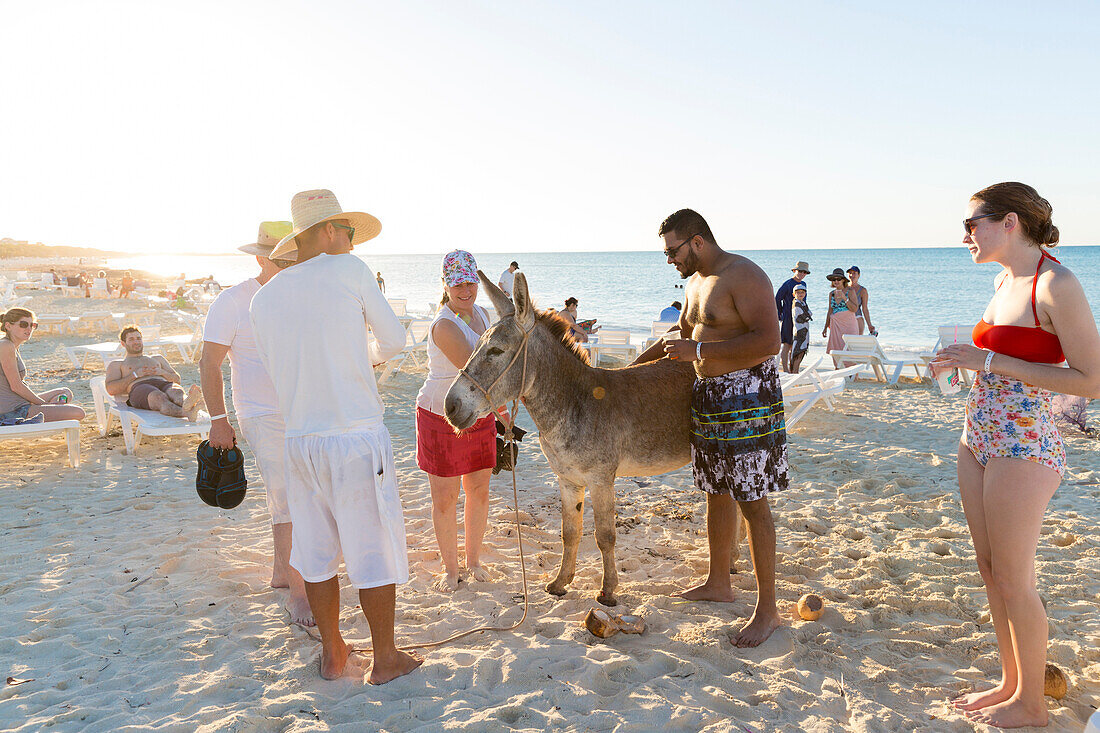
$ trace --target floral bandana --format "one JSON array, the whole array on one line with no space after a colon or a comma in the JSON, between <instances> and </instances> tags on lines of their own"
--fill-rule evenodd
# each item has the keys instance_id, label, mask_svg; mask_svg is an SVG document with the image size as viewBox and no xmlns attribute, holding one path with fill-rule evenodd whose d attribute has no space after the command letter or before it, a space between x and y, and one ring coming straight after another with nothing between
<instances>
[{"instance_id":1,"label":"floral bandana","mask_svg":"<svg viewBox=\"0 0 1100 733\"><path fill-rule=\"evenodd\" d=\"M477 263L469 252L461 250L453 250L444 256L442 263L442 270L443 278L447 286L455 286L466 283L478 284Z\"/></svg>"}]
</instances>

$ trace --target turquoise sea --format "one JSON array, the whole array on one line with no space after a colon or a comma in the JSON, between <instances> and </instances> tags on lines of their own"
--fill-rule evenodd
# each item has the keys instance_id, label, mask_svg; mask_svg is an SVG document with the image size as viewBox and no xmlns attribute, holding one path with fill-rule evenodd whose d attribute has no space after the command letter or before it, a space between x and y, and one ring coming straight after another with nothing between
<instances>
[{"instance_id":1,"label":"turquoise sea","mask_svg":"<svg viewBox=\"0 0 1100 733\"><path fill-rule=\"evenodd\" d=\"M813 344L821 345L820 329L824 322L828 285L825 276L836 267L860 266L863 285L869 289L871 314L885 347L898 351L919 351L934 344L937 325L976 323L991 295L998 265L974 265L965 247L952 248L788 250L735 250L757 262L771 278L774 289L790 276L790 269L798 259L809 262L812 273L807 279L809 301L814 314ZM495 281L511 260L519 261L538 306L561 308L566 297L577 297L581 318L594 318L609 328L630 328L638 342L648 335L650 322L673 300L683 300L682 281L657 248L648 252L601 252L474 254L481 268ZM375 255L367 249L356 253L385 278L388 297L407 299L409 311L424 311L440 296L439 266L441 255ZM225 286L255 275L255 260L245 255L191 256L139 256L108 260L109 267L141 269L171 277L183 270L189 279L212 274ZM1100 246L1057 247L1053 254L1076 273L1086 289L1094 315L1100 315ZM484 295L478 302L492 309Z\"/></svg>"}]
</instances>

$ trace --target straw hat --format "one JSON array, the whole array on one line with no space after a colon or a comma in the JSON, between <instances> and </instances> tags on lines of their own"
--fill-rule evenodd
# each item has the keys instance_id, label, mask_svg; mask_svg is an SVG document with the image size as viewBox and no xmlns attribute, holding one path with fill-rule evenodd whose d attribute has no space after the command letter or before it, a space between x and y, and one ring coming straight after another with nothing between
<instances>
[{"instance_id":1,"label":"straw hat","mask_svg":"<svg viewBox=\"0 0 1100 733\"><path fill-rule=\"evenodd\" d=\"M269 257L273 250L283 237L292 232L293 226L289 221L265 221L260 224L256 242L240 246L238 250L247 254Z\"/></svg>"},{"instance_id":2,"label":"straw hat","mask_svg":"<svg viewBox=\"0 0 1100 733\"><path fill-rule=\"evenodd\" d=\"M318 224L335 219L347 220L349 225L356 230L350 245L354 246L374 238L380 233L381 227L379 220L370 214L359 212L343 212L334 194L326 188L301 192L294 195L291 202L293 230L280 241L268 257L275 259L292 259L287 255L298 252L295 238L307 229Z\"/></svg>"}]
</instances>

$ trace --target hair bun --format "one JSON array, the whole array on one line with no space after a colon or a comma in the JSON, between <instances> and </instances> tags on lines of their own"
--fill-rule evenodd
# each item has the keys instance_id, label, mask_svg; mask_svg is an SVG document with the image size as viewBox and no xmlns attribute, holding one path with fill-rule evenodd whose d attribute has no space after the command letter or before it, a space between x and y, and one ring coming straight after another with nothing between
<instances>
[{"instance_id":1,"label":"hair bun","mask_svg":"<svg viewBox=\"0 0 1100 733\"><path fill-rule=\"evenodd\" d=\"M1059 230L1049 219L1042 227L1038 237L1038 243L1042 245L1051 245L1059 243Z\"/></svg>"}]
</instances>

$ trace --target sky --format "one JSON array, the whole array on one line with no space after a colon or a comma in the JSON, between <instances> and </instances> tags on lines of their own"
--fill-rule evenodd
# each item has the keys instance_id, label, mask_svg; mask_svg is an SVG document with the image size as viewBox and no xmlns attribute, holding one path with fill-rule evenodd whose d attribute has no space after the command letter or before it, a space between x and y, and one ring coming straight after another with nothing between
<instances>
[{"instance_id":1,"label":"sky","mask_svg":"<svg viewBox=\"0 0 1100 733\"><path fill-rule=\"evenodd\" d=\"M496 2L55 2L0 1L0 134L0 237L143 253L226 252L254 238L259 220L290 218L289 199L300 189L331 188L346 210L369 211L383 222L378 252L655 250L659 221L681 207L699 210L726 249L957 246L967 198L988 184L1009 179L1032 184L1051 202L1064 244L1100 244L1100 219L1092 215L1100 196L1100 112L1094 32L1100 25L1100 3L1002 2Z\"/></svg>"}]
</instances>

